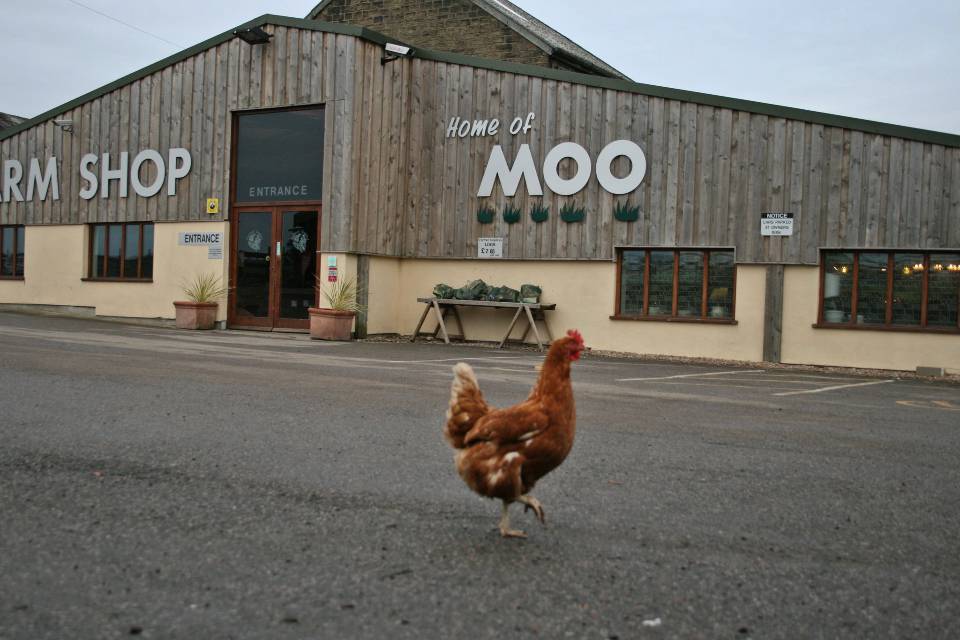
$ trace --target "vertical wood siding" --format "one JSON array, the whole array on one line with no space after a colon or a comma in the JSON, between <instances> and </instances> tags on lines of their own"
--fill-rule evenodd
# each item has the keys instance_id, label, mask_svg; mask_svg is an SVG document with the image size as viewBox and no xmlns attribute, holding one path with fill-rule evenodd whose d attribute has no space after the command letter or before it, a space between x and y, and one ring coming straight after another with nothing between
<instances>
[{"instance_id":1,"label":"vertical wood siding","mask_svg":"<svg viewBox=\"0 0 960 640\"><path fill-rule=\"evenodd\" d=\"M326 104L322 249L396 256L475 257L478 237L503 237L505 257L531 259L611 259L617 246L734 246L740 262L817 263L819 247L960 248L960 149L741 111L417 58L380 64L381 47L351 36L282 27L267 27L275 35L270 45L253 47L232 39L58 115L75 121L74 134L63 133L50 120L0 142L0 159L18 159L24 166L24 193L30 158L58 157L61 200L0 203L1 224L64 224L132 220L207 220L205 198L220 197L225 218L230 203L231 113L240 110L310 104ZM511 163L522 144L529 145L539 172L547 152L560 142L573 141L585 146L593 160L606 144L621 137L639 143L647 157L647 174L637 191L620 197L604 192L594 174L584 191L566 198L551 194L544 183L544 198L528 196L522 183L515 198L505 198L498 184L489 199L475 196L491 149L498 143ZM190 149L193 163L190 175L179 181L177 195L140 198L130 187L127 199L118 198L118 183L111 182L111 198L79 199L81 154L109 154L112 168L119 164L119 153L154 148L164 154L170 146ZM501 120L496 136L446 138L446 127L452 118ZM760 237L759 218L763 211L794 212L794 236L780 238ZM587 211L582 223L562 223L559 212L567 203ZM617 204L639 207L637 222L617 222L612 214ZM510 135L511 119L536 113L531 132ZM530 218L530 206L541 203L549 209L549 219L539 224ZM505 205L521 209L521 221L509 225L502 217ZM475 215L481 205L496 210L493 223L481 224ZM625 175L629 164L623 157L614 162L614 174ZM575 166L564 160L559 175L571 178ZM141 178L145 185L153 179L151 166Z\"/></svg>"},{"instance_id":2,"label":"vertical wood siding","mask_svg":"<svg viewBox=\"0 0 960 640\"><path fill-rule=\"evenodd\" d=\"M820 247L866 247L957 248L960 244L960 149L794 120L440 62L417 60L402 62L413 76L405 91L386 96L364 115L378 127L397 126L378 117L380 110L394 109L393 100L406 100L408 146L402 169L409 176L402 208L354 209L356 224L366 229L354 250L377 254L434 257L475 257L477 237L504 237L504 256L531 259L612 259L616 246L734 246L742 262L816 264ZM542 182L551 217L541 224L530 220L530 207L542 199L527 195L522 181L515 197L505 198L498 184L490 198L475 197L491 148L499 143L511 164L521 144L529 144L539 171L547 152L559 142L574 141L586 148L594 160L605 144L622 137L641 145L647 158L647 177L634 193L616 197L602 190L594 174L584 191L569 197L552 195ZM498 136L446 138L446 128L453 117L471 120L498 118L502 124ZM794 235L787 237L760 236L760 214L767 211L794 212ZM565 223L559 220L559 209L568 202L586 209L582 223ZM535 112L533 131L515 136L509 133L510 120ZM619 222L612 217L616 203L640 207L637 222ZM522 209L521 222L507 225L501 217L506 204ZM493 223L477 223L477 209L484 205L497 211ZM393 184L362 181L368 190L393 190ZM625 175L629 166L623 157L614 163L614 174ZM559 175L572 177L572 162L563 162ZM406 230L400 239L389 231L397 224ZM381 145L381 162L393 162ZM392 138L384 128L379 136L384 143Z\"/></svg>"},{"instance_id":3,"label":"vertical wood siding","mask_svg":"<svg viewBox=\"0 0 960 640\"><path fill-rule=\"evenodd\" d=\"M0 142L0 158L20 160L26 173L21 184L24 194L30 159L56 156L61 187L60 200L0 203L0 224L74 224L131 220L184 221L211 220L205 209L207 197L219 197L224 218L229 208L232 111L302 104L327 104L327 142L325 152L323 248L348 245L351 232L350 208L359 185L352 183L352 124L361 115L353 106L353 96L364 83L354 80L353 66L360 50L372 51L352 36L267 26L274 36L271 46L250 46L234 38L56 116L74 121L74 133L64 133L49 120ZM166 184L157 196L142 199L130 186L127 198L119 198L119 183L111 181L110 198L81 199L80 156L109 153L111 169L119 165L119 152L127 151L130 163L140 150L153 147L165 157L169 147L184 147L192 153L192 169L188 176L178 181L176 197L166 196ZM152 163L147 163L140 180L149 185L157 175ZM98 176L102 159L95 168Z\"/></svg>"}]
</instances>

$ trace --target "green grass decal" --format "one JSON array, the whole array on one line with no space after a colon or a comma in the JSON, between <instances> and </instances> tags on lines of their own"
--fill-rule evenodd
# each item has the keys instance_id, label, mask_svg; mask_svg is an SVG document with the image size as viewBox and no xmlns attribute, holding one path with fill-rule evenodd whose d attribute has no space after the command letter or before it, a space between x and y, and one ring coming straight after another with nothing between
<instances>
[{"instance_id":1,"label":"green grass decal","mask_svg":"<svg viewBox=\"0 0 960 640\"><path fill-rule=\"evenodd\" d=\"M503 218L505 222L509 224L513 224L519 222L521 217L521 210L509 204L504 206L503 214Z\"/></svg>"},{"instance_id":2,"label":"green grass decal","mask_svg":"<svg viewBox=\"0 0 960 640\"><path fill-rule=\"evenodd\" d=\"M488 224L493 222L496 211L487 205L483 205L478 209L477 214L477 219L479 223L484 224Z\"/></svg>"},{"instance_id":3,"label":"green grass decal","mask_svg":"<svg viewBox=\"0 0 960 640\"><path fill-rule=\"evenodd\" d=\"M541 201L538 201L531 206L530 214L533 221L537 223L545 222L549 216L549 207L545 207Z\"/></svg>"},{"instance_id":4,"label":"green grass decal","mask_svg":"<svg viewBox=\"0 0 960 640\"><path fill-rule=\"evenodd\" d=\"M561 207L560 214L561 219L565 222L570 223L580 222L584 220L585 214L585 210L574 203L570 202L565 204Z\"/></svg>"},{"instance_id":5,"label":"green grass decal","mask_svg":"<svg viewBox=\"0 0 960 640\"><path fill-rule=\"evenodd\" d=\"M639 216L639 205L630 206L625 202L622 203L618 202L615 206L613 214L616 220L624 222L633 222L638 220Z\"/></svg>"}]
</instances>

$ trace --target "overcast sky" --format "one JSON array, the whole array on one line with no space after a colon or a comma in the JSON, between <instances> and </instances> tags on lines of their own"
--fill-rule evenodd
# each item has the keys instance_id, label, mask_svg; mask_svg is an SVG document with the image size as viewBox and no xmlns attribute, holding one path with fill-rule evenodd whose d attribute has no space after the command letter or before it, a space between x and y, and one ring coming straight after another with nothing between
<instances>
[{"instance_id":1,"label":"overcast sky","mask_svg":"<svg viewBox=\"0 0 960 640\"><path fill-rule=\"evenodd\" d=\"M778 3L774 0L711 1L676 0L515 0L515 3L639 82L741 98L960 134L960 83L957 68L960 57L960 3L952 0L839 0ZM0 111L30 118L167 56L265 13L304 17L316 3L309 0L167 0L163 2L119 0L0 0L5 42L0 67ZM79 6L77 2L160 37L153 37Z\"/></svg>"}]
</instances>

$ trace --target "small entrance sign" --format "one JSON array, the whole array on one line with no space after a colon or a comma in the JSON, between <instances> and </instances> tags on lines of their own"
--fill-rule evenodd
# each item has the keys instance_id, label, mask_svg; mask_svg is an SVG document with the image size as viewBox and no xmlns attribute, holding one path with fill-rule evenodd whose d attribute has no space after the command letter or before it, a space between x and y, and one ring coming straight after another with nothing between
<instances>
[{"instance_id":1,"label":"small entrance sign","mask_svg":"<svg viewBox=\"0 0 960 640\"><path fill-rule=\"evenodd\" d=\"M760 230L762 236L791 236L793 232L794 213L790 212L763 212L761 215L761 225Z\"/></svg>"},{"instance_id":2,"label":"small entrance sign","mask_svg":"<svg viewBox=\"0 0 960 640\"><path fill-rule=\"evenodd\" d=\"M478 258L503 258L503 238L478 238Z\"/></svg>"},{"instance_id":3,"label":"small entrance sign","mask_svg":"<svg viewBox=\"0 0 960 640\"><path fill-rule=\"evenodd\" d=\"M219 260L223 258L223 232L180 232L178 236L178 244L181 246L196 246L208 248L208 259L215 259Z\"/></svg>"},{"instance_id":4,"label":"small entrance sign","mask_svg":"<svg viewBox=\"0 0 960 640\"><path fill-rule=\"evenodd\" d=\"M223 232L179 232L178 244L182 246L207 246L222 245Z\"/></svg>"}]
</instances>

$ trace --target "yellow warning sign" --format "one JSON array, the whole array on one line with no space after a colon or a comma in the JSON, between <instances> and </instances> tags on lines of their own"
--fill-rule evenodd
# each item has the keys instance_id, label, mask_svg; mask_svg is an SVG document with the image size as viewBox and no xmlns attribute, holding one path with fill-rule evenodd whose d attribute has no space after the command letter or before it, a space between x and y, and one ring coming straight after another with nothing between
<instances>
[{"instance_id":1,"label":"yellow warning sign","mask_svg":"<svg viewBox=\"0 0 960 640\"><path fill-rule=\"evenodd\" d=\"M206 210L208 214L212 215L220 213L219 198L207 198Z\"/></svg>"}]
</instances>

